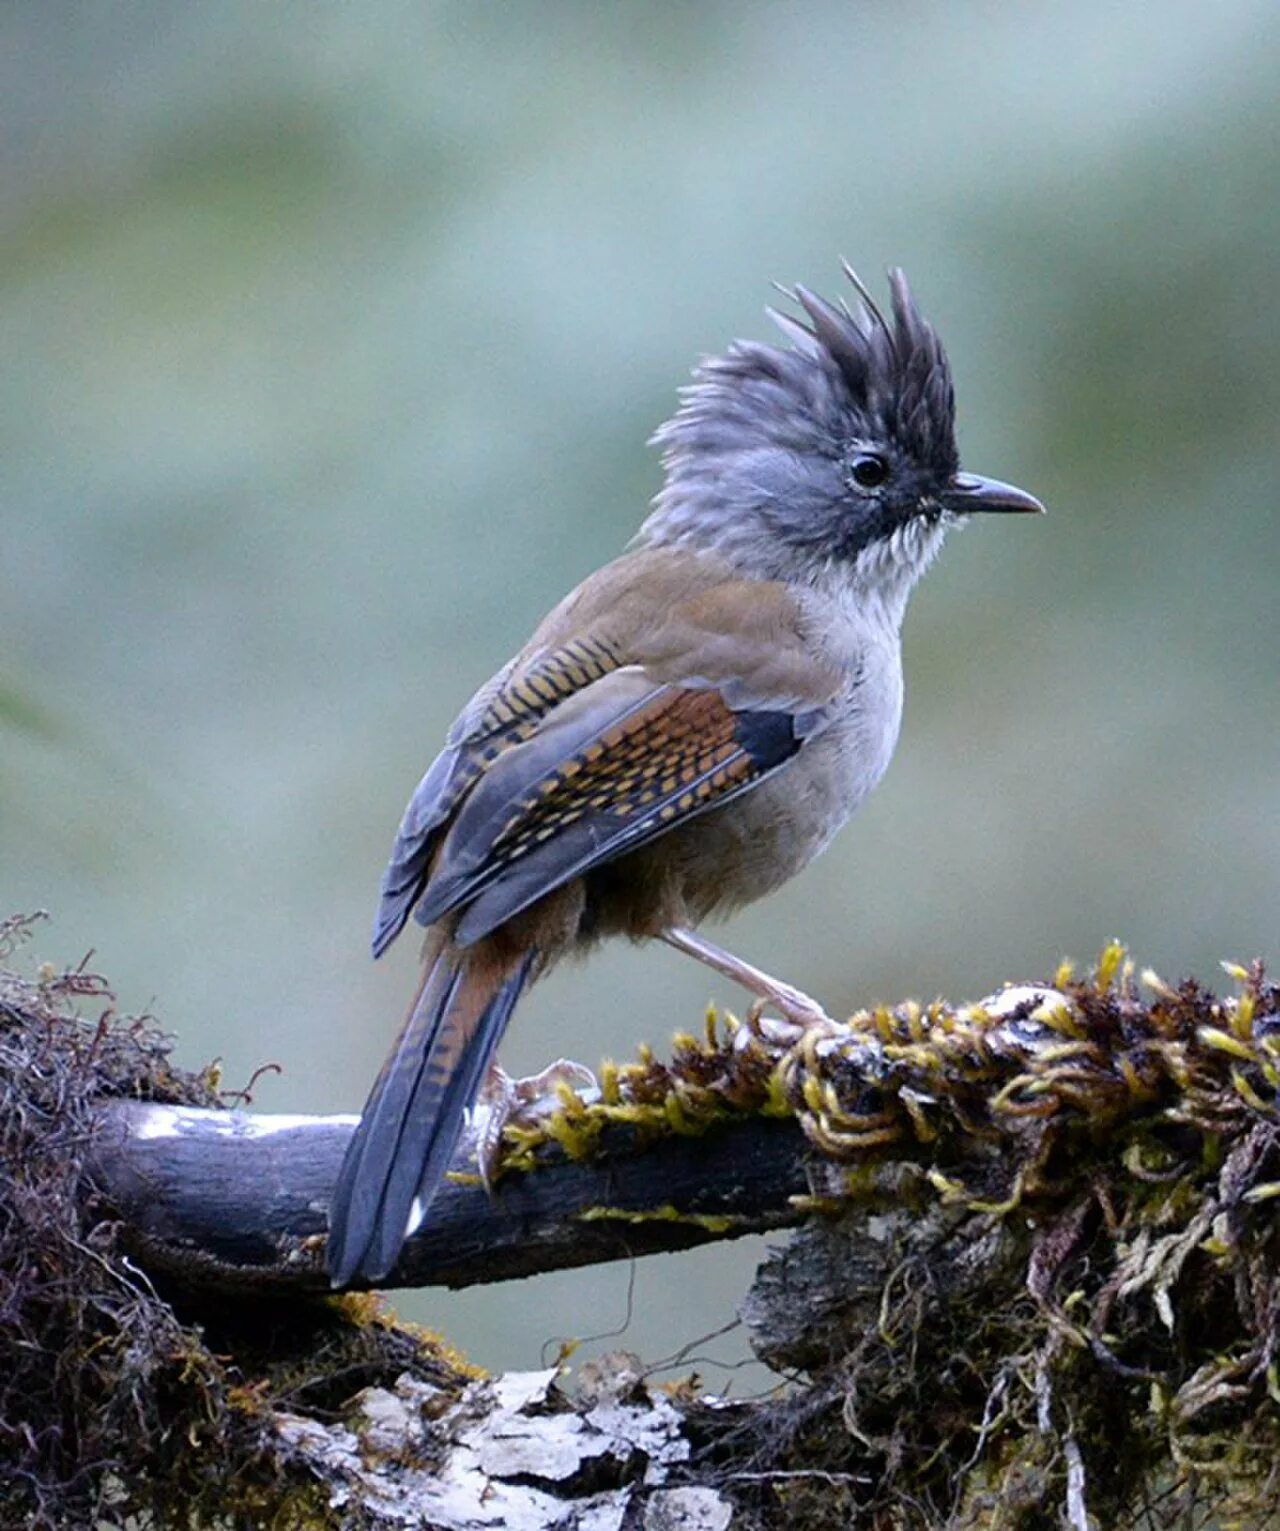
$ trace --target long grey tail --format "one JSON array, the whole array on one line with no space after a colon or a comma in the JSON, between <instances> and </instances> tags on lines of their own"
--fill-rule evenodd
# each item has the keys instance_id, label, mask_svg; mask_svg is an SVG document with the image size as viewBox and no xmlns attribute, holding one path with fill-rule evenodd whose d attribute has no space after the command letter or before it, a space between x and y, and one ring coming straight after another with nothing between
<instances>
[{"instance_id":1,"label":"long grey tail","mask_svg":"<svg viewBox=\"0 0 1280 1531\"><path fill-rule=\"evenodd\" d=\"M377 1281L392 1269L404 1244L415 1199L425 1209L451 1164L468 1108L473 1104L513 1009L532 972L537 952L529 951L514 965L502 966L446 950L431 965L404 1026L373 1087L339 1173L331 1203L326 1262L332 1286L342 1288L358 1278Z\"/></svg>"}]
</instances>

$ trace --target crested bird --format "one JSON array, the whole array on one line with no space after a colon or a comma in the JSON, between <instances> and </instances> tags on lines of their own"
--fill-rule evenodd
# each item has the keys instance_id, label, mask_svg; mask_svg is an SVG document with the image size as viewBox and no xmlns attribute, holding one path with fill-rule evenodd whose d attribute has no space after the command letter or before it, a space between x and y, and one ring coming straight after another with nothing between
<instances>
[{"instance_id":1,"label":"crested bird","mask_svg":"<svg viewBox=\"0 0 1280 1531\"><path fill-rule=\"evenodd\" d=\"M909 594L953 528L975 513L1042 511L1039 501L1012 485L959 470L952 375L941 341L918 309L903 272L892 269L887 317L847 263L853 299L832 304L802 286L783 291L795 312L770 311L786 344L740 341L697 367L671 419L656 432L665 480L629 550L582 582L541 622L526 645L464 707L407 806L383 877L372 945L380 956L413 916L427 929L420 986L350 1142L332 1198L326 1260L334 1287L387 1276L451 1164L469 1111L495 1068L494 1052L521 993L563 958L612 935L660 939L710 965L800 1025L826 1018L817 1002L698 935L697 926L775 890L818 856L883 775L897 742L903 701L900 631Z\"/></svg>"}]
</instances>

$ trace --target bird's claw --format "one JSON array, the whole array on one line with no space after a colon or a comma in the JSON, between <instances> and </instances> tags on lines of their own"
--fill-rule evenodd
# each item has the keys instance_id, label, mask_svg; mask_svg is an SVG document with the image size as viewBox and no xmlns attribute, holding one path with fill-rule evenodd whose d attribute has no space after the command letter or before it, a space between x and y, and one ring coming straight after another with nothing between
<instances>
[{"instance_id":1,"label":"bird's claw","mask_svg":"<svg viewBox=\"0 0 1280 1531\"><path fill-rule=\"evenodd\" d=\"M816 1031L829 1035L834 1034L841 1029L818 1002L803 992L789 985L778 983L769 994L757 997L748 1009L745 1019L748 1029L763 1041L776 1045L794 1045L802 1035ZM763 1014L767 1006L771 1006L781 1014L781 1020Z\"/></svg>"},{"instance_id":2,"label":"bird's claw","mask_svg":"<svg viewBox=\"0 0 1280 1531\"><path fill-rule=\"evenodd\" d=\"M562 1084L579 1094L599 1091L598 1079L590 1068L574 1060L561 1058L556 1060L538 1073L512 1082L517 1104L513 1115L519 1118L534 1118L545 1113L546 1101L558 1102L559 1088Z\"/></svg>"},{"instance_id":3,"label":"bird's claw","mask_svg":"<svg viewBox=\"0 0 1280 1531\"><path fill-rule=\"evenodd\" d=\"M589 1068L573 1060L558 1059L536 1074L517 1079L509 1075L496 1063L491 1066L474 1108L475 1152L479 1176L486 1190L491 1192L500 1170L503 1132L509 1123L528 1125L549 1114L559 1104L559 1087L563 1085L580 1094L599 1092L598 1080Z\"/></svg>"}]
</instances>

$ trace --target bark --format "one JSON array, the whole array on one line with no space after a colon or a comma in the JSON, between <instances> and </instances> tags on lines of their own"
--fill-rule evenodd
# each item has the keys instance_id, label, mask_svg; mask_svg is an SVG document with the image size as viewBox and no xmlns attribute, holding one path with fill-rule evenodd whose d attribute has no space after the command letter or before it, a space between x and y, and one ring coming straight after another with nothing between
<instances>
[{"instance_id":1,"label":"bark","mask_svg":"<svg viewBox=\"0 0 1280 1531\"><path fill-rule=\"evenodd\" d=\"M820 1170L797 1122L759 1117L713 1133L649 1140L623 1126L603 1134L590 1161L573 1162L549 1144L535 1173L508 1172L490 1192L465 1173L469 1144L463 1144L456 1164L463 1175L445 1183L396 1267L379 1285L460 1287L691 1246L795 1224L805 1215L797 1202ZM322 1246L329 1195L356 1118L275 1116L115 1100L103 1106L87 1160L89 1172L124 1221L129 1239L150 1265L228 1289L249 1286L301 1291L324 1289Z\"/></svg>"}]
</instances>

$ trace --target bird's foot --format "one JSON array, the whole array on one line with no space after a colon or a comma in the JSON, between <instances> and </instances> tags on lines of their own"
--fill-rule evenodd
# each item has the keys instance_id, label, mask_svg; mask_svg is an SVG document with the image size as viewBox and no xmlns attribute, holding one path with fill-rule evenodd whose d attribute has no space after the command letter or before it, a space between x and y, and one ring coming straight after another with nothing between
<instances>
[{"instance_id":1,"label":"bird's foot","mask_svg":"<svg viewBox=\"0 0 1280 1531\"><path fill-rule=\"evenodd\" d=\"M517 1105L512 1117L519 1120L533 1120L555 1108L559 1101L559 1087L563 1085L578 1093L598 1091L599 1085L595 1074L590 1068L574 1060L561 1058L556 1060L538 1073L513 1082Z\"/></svg>"},{"instance_id":2,"label":"bird's foot","mask_svg":"<svg viewBox=\"0 0 1280 1531\"><path fill-rule=\"evenodd\" d=\"M475 1151L480 1178L487 1191L491 1191L499 1171L503 1132L508 1124L531 1125L552 1112L559 1105L559 1089L563 1085L579 1093L598 1091L598 1081L590 1068L573 1060L558 1059L536 1074L514 1079L496 1063L492 1064L477 1101L473 1118L476 1136Z\"/></svg>"},{"instance_id":3,"label":"bird's foot","mask_svg":"<svg viewBox=\"0 0 1280 1531\"><path fill-rule=\"evenodd\" d=\"M791 1045L803 1035L815 1032L832 1035L841 1029L817 1001L802 991L783 983L771 980L771 992L758 994L747 1011L744 1023L753 1034L770 1043ZM781 1020L763 1014L768 1006L780 1013Z\"/></svg>"}]
</instances>

